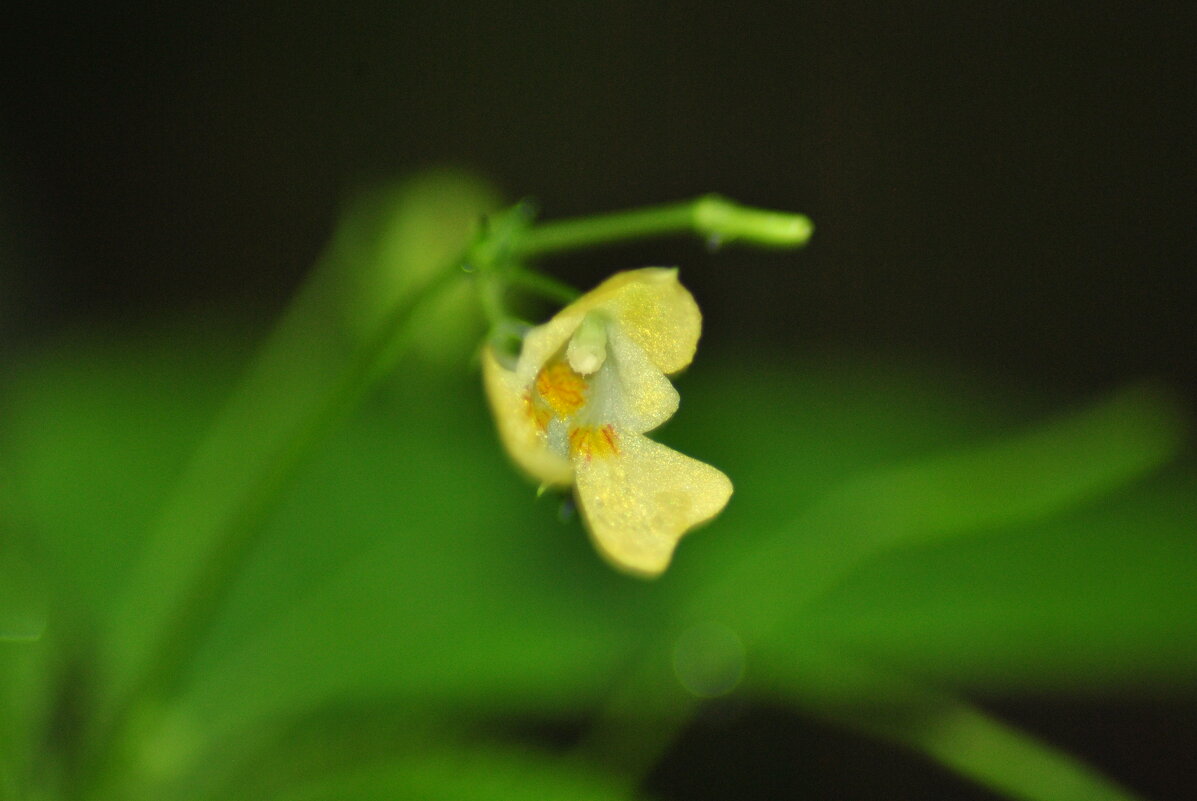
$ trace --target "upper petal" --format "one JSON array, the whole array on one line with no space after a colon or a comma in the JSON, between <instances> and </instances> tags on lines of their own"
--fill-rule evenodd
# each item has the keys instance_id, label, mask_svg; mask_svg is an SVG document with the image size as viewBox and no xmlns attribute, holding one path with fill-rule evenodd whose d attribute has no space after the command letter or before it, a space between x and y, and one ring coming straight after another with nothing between
<instances>
[{"instance_id":1,"label":"upper petal","mask_svg":"<svg viewBox=\"0 0 1197 801\"><path fill-rule=\"evenodd\" d=\"M676 411L679 405L679 396L671 382L635 342L618 329L613 329L608 338L610 357L603 366L591 379L592 386L591 399L587 412L590 419L597 423L612 422L621 430L639 433L650 431L668 420Z\"/></svg>"},{"instance_id":2,"label":"upper petal","mask_svg":"<svg viewBox=\"0 0 1197 801\"><path fill-rule=\"evenodd\" d=\"M542 366L566 344L587 313L593 310L603 311L617 328L639 346L656 367L667 375L681 370L692 361L701 331L701 314L691 294L677 281L677 270L673 268L643 268L617 273L564 309L546 323L532 330L525 339L516 370L522 380L530 382Z\"/></svg>"},{"instance_id":3,"label":"upper petal","mask_svg":"<svg viewBox=\"0 0 1197 801\"><path fill-rule=\"evenodd\" d=\"M668 566L677 543L688 530L712 518L724 508L732 492L731 480L716 468L691 458L638 434L620 433L613 455L575 458L577 498L593 540L602 554L616 566L628 572L648 577L659 575Z\"/></svg>"},{"instance_id":4,"label":"upper petal","mask_svg":"<svg viewBox=\"0 0 1197 801\"><path fill-rule=\"evenodd\" d=\"M573 479L573 465L548 447L548 438L538 425L530 406L529 388L520 382L515 373L501 366L492 348L487 345L482 354L483 379L486 391L497 425L501 440L509 455L517 465L537 481L550 485L569 485Z\"/></svg>"},{"instance_id":5,"label":"upper petal","mask_svg":"<svg viewBox=\"0 0 1197 801\"><path fill-rule=\"evenodd\" d=\"M701 331L701 314L693 297L679 282L676 268L644 268L614 275L590 293L596 306L605 309L616 322L621 332L633 340L663 373L672 374L686 367L693 359Z\"/></svg>"}]
</instances>

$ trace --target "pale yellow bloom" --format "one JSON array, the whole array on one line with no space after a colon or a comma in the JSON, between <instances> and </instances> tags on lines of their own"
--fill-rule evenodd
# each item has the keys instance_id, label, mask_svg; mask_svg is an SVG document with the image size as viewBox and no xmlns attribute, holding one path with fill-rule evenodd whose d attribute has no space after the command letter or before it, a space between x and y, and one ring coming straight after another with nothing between
<instances>
[{"instance_id":1,"label":"pale yellow bloom","mask_svg":"<svg viewBox=\"0 0 1197 801\"><path fill-rule=\"evenodd\" d=\"M668 566L677 542L687 531L720 513L732 493L731 482L721 471L644 437L677 411L680 397L666 376L684 369L693 359L701 329L701 315L690 293L679 283L674 269L649 268L618 273L527 334L518 360L505 366L490 346L483 355L484 382L503 443L516 464L544 486L572 486L596 548L618 568L644 576L657 576Z\"/></svg>"}]
</instances>

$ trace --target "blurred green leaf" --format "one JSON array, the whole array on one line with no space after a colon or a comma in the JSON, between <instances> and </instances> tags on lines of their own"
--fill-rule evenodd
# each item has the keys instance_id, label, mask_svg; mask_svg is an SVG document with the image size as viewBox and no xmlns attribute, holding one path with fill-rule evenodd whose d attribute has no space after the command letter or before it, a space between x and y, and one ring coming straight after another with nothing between
<instances>
[{"instance_id":1,"label":"blurred green leaf","mask_svg":"<svg viewBox=\"0 0 1197 801\"><path fill-rule=\"evenodd\" d=\"M35 772L46 770L60 755L47 748L51 725L51 706L62 667L52 636L55 632L51 629L38 641L14 642L0 642L0 798L17 800L31 797L29 790Z\"/></svg>"},{"instance_id":2,"label":"blurred green leaf","mask_svg":"<svg viewBox=\"0 0 1197 801\"><path fill-rule=\"evenodd\" d=\"M692 615L730 619L749 642L777 630L778 625L801 614L806 604L834 586L862 563L901 546L951 535L1000 529L1057 513L1138 478L1172 458L1183 440L1184 430L1179 411L1170 397L1132 388L1081 411L983 445L968 447L857 474L831 488L731 567L727 576L711 579L709 589L699 590Z\"/></svg>"},{"instance_id":3,"label":"blurred green leaf","mask_svg":"<svg viewBox=\"0 0 1197 801\"><path fill-rule=\"evenodd\" d=\"M1090 768L1078 760L991 716L962 700L879 669L812 640L804 640L791 650L792 659L768 662L755 676L756 688L775 698L781 697L840 726L903 745L956 772L1006 796L1025 801L1134 801L1139 797ZM863 687L870 688L866 696L858 691Z\"/></svg>"},{"instance_id":4,"label":"blurred green leaf","mask_svg":"<svg viewBox=\"0 0 1197 801\"><path fill-rule=\"evenodd\" d=\"M564 527L554 522L549 497L532 504L532 492L505 463L474 383L442 384L410 372L399 376L403 388L387 407L374 405L331 441L291 492L241 576L227 609L193 667L184 712L216 742L238 741L234 734L335 697L403 699L419 708L441 705L495 713L580 714L593 705L639 648L665 631L661 601L679 592L672 578L650 585L612 574L596 557L576 523ZM730 383L754 397L778 398L777 376L736 375ZM812 382L805 398L832 409L838 405L826 395L837 385ZM754 431L758 442L773 444L777 437L762 422ZM889 440L912 438L901 426L877 423L879 431L900 432ZM935 430L930 425L920 439L934 442ZM840 412L845 426L857 406ZM877 459L862 446L862 458ZM717 525L709 536L725 535Z\"/></svg>"},{"instance_id":5,"label":"blurred green leaf","mask_svg":"<svg viewBox=\"0 0 1197 801\"><path fill-rule=\"evenodd\" d=\"M234 572L295 466L334 423L350 410L411 337L411 321L423 296L459 277L454 259L465 247L480 215L493 207L494 195L474 178L443 173L431 179L413 181L396 195L370 198L351 211L329 251L271 335L202 444L167 503L105 629L100 667L107 709L100 717L120 716L136 692L161 692L175 677L223 594L229 575ZM349 321L365 315L359 294L349 289L361 273L368 273L388 303L387 312L375 314L364 344L354 343ZM382 281L389 270L401 277L399 283Z\"/></svg>"},{"instance_id":6,"label":"blurred green leaf","mask_svg":"<svg viewBox=\"0 0 1197 801\"><path fill-rule=\"evenodd\" d=\"M10 366L1 389L5 417L2 432L11 490L5 497L17 520L36 538L36 548L56 609L85 619L84 628L94 628L96 616L106 611L143 543L154 511L181 470L187 454L230 385L238 354L226 331L192 329L109 341L93 333L64 336ZM57 619L55 625L76 624Z\"/></svg>"},{"instance_id":7,"label":"blurred green leaf","mask_svg":"<svg viewBox=\"0 0 1197 801\"><path fill-rule=\"evenodd\" d=\"M278 801L328 801L347 799L388 801L398 798L415 798L437 801L542 801L553 799L576 801L613 801L632 798L623 789L601 774L553 756L533 751L479 745L455 749L429 750L414 757L344 775L332 776L292 791L273 796Z\"/></svg>"},{"instance_id":8,"label":"blurred green leaf","mask_svg":"<svg viewBox=\"0 0 1197 801\"><path fill-rule=\"evenodd\" d=\"M85 714L92 675L92 639L143 540L153 510L181 469L185 456L230 384L237 357L227 332L208 328L106 341L102 336L67 334L11 364L0 390L5 416L1 432L6 460L4 503L5 523L26 534L33 592L45 635L37 643L0 646L0 753L13 759L13 798L29 797L31 785L52 796L61 750L76 745L77 727L61 728L62 720Z\"/></svg>"},{"instance_id":9,"label":"blurred green leaf","mask_svg":"<svg viewBox=\"0 0 1197 801\"><path fill-rule=\"evenodd\" d=\"M654 436L727 471L736 485L736 495L709 534L705 529L687 537L679 553L679 566L685 569L688 553L718 551L707 558L712 568L726 569L728 560L774 535L775 527L792 523L795 517L850 480L901 463L928 458L1021 425L1032 415L1045 413L1042 400L1031 401L1004 388L951 375L939 370L845 353L822 359L803 359L785 354L704 353L701 349L697 361L677 383L683 402L677 415Z\"/></svg>"},{"instance_id":10,"label":"blurred green leaf","mask_svg":"<svg viewBox=\"0 0 1197 801\"><path fill-rule=\"evenodd\" d=\"M17 543L15 533L7 530L0 523L0 644L9 641L30 641L39 639L45 630L47 613L44 578ZM0 515L11 511L11 507L0 505Z\"/></svg>"},{"instance_id":11,"label":"blurred green leaf","mask_svg":"<svg viewBox=\"0 0 1197 801\"><path fill-rule=\"evenodd\" d=\"M259 726L274 726L334 698L355 702L372 698L403 704L413 718L454 709L477 715L517 714L538 715L582 714L597 702L639 642L657 627L659 586L631 582L603 567L576 526L557 523L549 498L535 504L533 491L506 464L473 381L437 388L429 381L415 397L374 405L330 441L290 493L238 581L226 610L188 672L189 682L178 712L214 746L238 741Z\"/></svg>"},{"instance_id":12,"label":"blurred green leaf","mask_svg":"<svg viewBox=\"0 0 1197 801\"><path fill-rule=\"evenodd\" d=\"M994 689L1084 687L1108 685L1188 686L1197 675L1197 619L1190 613L1197 605L1197 477L1175 474L1090 505L1071 514L963 540L934 543L906 549L866 565L808 608L804 624L828 639L922 675Z\"/></svg>"},{"instance_id":13,"label":"blurred green leaf","mask_svg":"<svg viewBox=\"0 0 1197 801\"><path fill-rule=\"evenodd\" d=\"M243 560L231 591L179 677L178 696L145 713L127 747L128 780L174 797L211 797L182 792L222 761L252 766L261 751L297 720L330 705L388 704L413 726L510 715L574 717L591 713L645 648L668 647L668 632L704 609L691 599L761 549L785 558L776 571L712 615L745 638L751 673L791 664L803 642L836 643L946 678L988 680L1034 649L1022 687L1042 670L1067 683L1130 641L1119 675L1186 664L1180 650L1193 636L1174 608L1193 568L1181 539L1191 512L1191 484L1125 490L1101 506L1092 497L1170 454L1178 428L1171 405L1133 394L996 444L994 432L1025 432L1026 401L945 382L936 374L851 363L767 369L715 360L683 380L684 409L661 438L730 471L739 488L727 515L683 543L674 569L660 582L644 584L613 573L596 557L578 523L557 523L554 499L535 496L504 460L475 380L408 364L393 383L314 453ZM14 374L7 388L15 469L30 492L28 515L53 555L54 593L103 615L108 589L123 582L149 513L182 469L183 455L230 382L236 349L175 336L111 346L68 344ZM865 550L853 552L824 525L855 488L895 488L873 505L904 526L864 533ZM925 497L941 485L909 476L943 476L947 494L925 522L892 499ZM1072 621L1078 633L1055 650L1069 657L1050 662L1047 633ZM1037 629L1001 618L1036 606L1050 612ZM838 685L844 699L876 699L880 690L865 677L858 686ZM1122 425L1118 448L1095 451L1093 433ZM1009 481L974 483L996 452ZM812 670L795 669L792 685L826 689ZM1077 580L1095 570L1115 588L1079 587ZM966 539L926 538L955 526L980 534ZM1107 592L1092 619L1081 596ZM1014 512L991 498L999 490L1017 499ZM1001 646L964 652L986 636ZM1037 482L1071 480L1067 492ZM1122 592L1114 582L1124 569L1131 578ZM748 637L759 622L770 637ZM989 506L969 507L980 490ZM907 545L890 547L890 529ZM743 410L729 426L727 408ZM1163 650L1169 631L1177 648Z\"/></svg>"},{"instance_id":14,"label":"blurred green leaf","mask_svg":"<svg viewBox=\"0 0 1197 801\"><path fill-rule=\"evenodd\" d=\"M992 443L871 474L841 487L822 503L821 515L881 534L888 540L898 541L991 529L1044 517L1117 488L1172 459L1183 442L1186 425L1172 396L1149 388L1131 387L1080 411L1011 435Z\"/></svg>"}]
</instances>

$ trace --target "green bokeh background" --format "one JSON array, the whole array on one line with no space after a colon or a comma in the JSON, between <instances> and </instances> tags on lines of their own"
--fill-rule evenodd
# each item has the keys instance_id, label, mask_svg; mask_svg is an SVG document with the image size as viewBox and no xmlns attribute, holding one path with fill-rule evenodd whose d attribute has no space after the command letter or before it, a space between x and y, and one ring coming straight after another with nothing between
<instances>
[{"instance_id":1,"label":"green bokeh background","mask_svg":"<svg viewBox=\"0 0 1197 801\"><path fill-rule=\"evenodd\" d=\"M1197 633L1197 484L1188 425L1194 400L1193 154L1183 111L1190 104L1192 8L892 5L497 7L368 4L21 11L7 29L0 200L0 546L0 798L1095 798L1027 736L1054 744L1147 798L1185 797L1197 789L1192 763ZM684 542L669 574L649 584L615 574L595 556L581 526L507 467L477 385L475 347L483 329L466 277L436 304L412 305L422 282L449 266L481 213L531 194L549 219L710 192L812 215L817 236L801 253L709 248L681 238L554 258L543 267L583 289L618 268L679 263L707 318L699 359L678 382L684 404L658 438L727 471L738 489L725 515ZM275 493L267 480L288 430L321 404L388 310L409 305L413 338L392 373L319 438ZM172 629L169 610L220 553L229 568L194 601L190 627ZM740 679L731 695L697 706L685 687L721 686L727 673ZM997 718L1025 732L1005 741Z\"/></svg>"}]
</instances>

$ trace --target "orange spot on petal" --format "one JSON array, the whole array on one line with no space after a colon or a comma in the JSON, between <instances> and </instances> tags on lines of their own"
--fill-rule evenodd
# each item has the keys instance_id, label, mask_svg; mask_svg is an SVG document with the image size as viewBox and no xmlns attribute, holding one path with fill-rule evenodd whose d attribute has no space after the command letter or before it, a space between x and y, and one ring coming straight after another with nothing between
<instances>
[{"instance_id":1,"label":"orange spot on petal","mask_svg":"<svg viewBox=\"0 0 1197 801\"><path fill-rule=\"evenodd\" d=\"M523 401L524 413L542 435L547 433L548 426L552 416L551 412L542 406L537 405L534 401L530 392L523 395Z\"/></svg>"},{"instance_id":2,"label":"orange spot on petal","mask_svg":"<svg viewBox=\"0 0 1197 801\"><path fill-rule=\"evenodd\" d=\"M535 384L537 393L557 416L564 418L572 417L586 402L585 393L588 388L588 383L565 362L561 361L543 368L538 375Z\"/></svg>"},{"instance_id":3,"label":"orange spot on petal","mask_svg":"<svg viewBox=\"0 0 1197 801\"><path fill-rule=\"evenodd\" d=\"M569 443L571 454L575 456L580 456L588 460L592 458L605 458L619 454L618 436L612 425L608 424L601 427L595 427L585 426L572 429L569 434Z\"/></svg>"}]
</instances>

